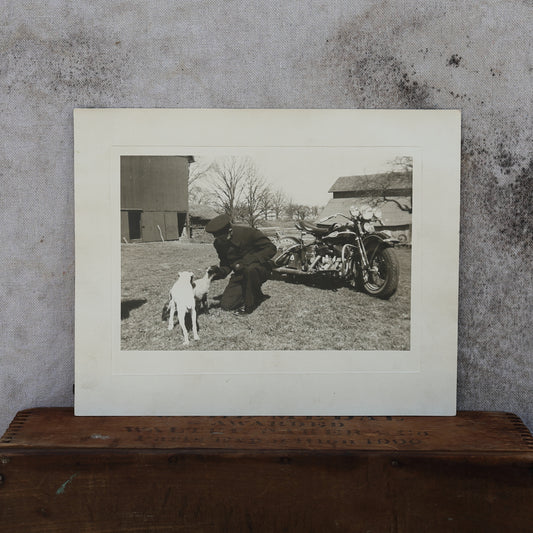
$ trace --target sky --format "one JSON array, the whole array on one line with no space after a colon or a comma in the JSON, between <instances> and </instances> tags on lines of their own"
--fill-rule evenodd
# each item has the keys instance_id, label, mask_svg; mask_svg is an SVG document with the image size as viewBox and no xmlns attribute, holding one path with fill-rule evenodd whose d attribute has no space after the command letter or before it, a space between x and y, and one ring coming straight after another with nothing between
<instances>
[{"instance_id":1,"label":"sky","mask_svg":"<svg viewBox=\"0 0 533 533\"><path fill-rule=\"evenodd\" d=\"M292 201L299 204L323 206L332 198L332 194L327 192L339 177L345 176L371 174L391 170L390 162L394 157L408 154L389 148L362 149L358 148L291 148L257 149L229 154L211 154L197 155L196 159L202 163L226 155L249 155L253 160L259 172L274 189L281 188Z\"/></svg>"}]
</instances>

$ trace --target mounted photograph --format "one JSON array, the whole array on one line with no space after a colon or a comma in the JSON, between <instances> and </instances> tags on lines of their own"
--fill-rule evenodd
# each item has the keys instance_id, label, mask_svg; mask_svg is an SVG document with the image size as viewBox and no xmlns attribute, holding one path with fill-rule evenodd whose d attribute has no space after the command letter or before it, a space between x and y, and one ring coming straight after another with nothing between
<instances>
[{"instance_id":1,"label":"mounted photograph","mask_svg":"<svg viewBox=\"0 0 533 533\"><path fill-rule=\"evenodd\" d=\"M121 349L127 350L408 350L410 346L411 260L412 236L413 158L390 150L374 150L318 148L314 149L266 149L226 155L188 154L164 155L121 155L120 160L121 270Z\"/></svg>"},{"instance_id":2,"label":"mounted photograph","mask_svg":"<svg viewBox=\"0 0 533 533\"><path fill-rule=\"evenodd\" d=\"M74 111L76 246L75 412L79 415L363 415L454 414L456 400L460 169L460 112L452 110L95 109L79 109Z\"/></svg>"}]
</instances>

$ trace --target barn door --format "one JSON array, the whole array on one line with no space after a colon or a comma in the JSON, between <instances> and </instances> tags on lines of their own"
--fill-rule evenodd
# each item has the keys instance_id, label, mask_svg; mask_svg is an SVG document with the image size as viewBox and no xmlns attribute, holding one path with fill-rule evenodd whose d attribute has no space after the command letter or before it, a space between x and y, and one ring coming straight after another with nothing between
<instances>
[{"instance_id":1,"label":"barn door","mask_svg":"<svg viewBox=\"0 0 533 533\"><path fill-rule=\"evenodd\" d=\"M178 212L180 213L177 213L178 233L178 237L184 235L189 238L191 235L187 235L183 233L186 225L186 221L187 213L182 212Z\"/></svg>"},{"instance_id":2,"label":"barn door","mask_svg":"<svg viewBox=\"0 0 533 533\"><path fill-rule=\"evenodd\" d=\"M144 242L156 242L162 240L162 236L166 240L164 235L165 229L165 220L164 213L160 212L144 212L142 219L142 236Z\"/></svg>"},{"instance_id":3,"label":"barn door","mask_svg":"<svg viewBox=\"0 0 533 533\"><path fill-rule=\"evenodd\" d=\"M128 242L138 240L140 240L142 235L141 220L142 210L121 210L121 240Z\"/></svg>"},{"instance_id":4,"label":"barn door","mask_svg":"<svg viewBox=\"0 0 533 533\"><path fill-rule=\"evenodd\" d=\"M175 212L165 212L164 216L165 222L165 240L175 240L179 238L178 229L178 220Z\"/></svg>"},{"instance_id":5,"label":"barn door","mask_svg":"<svg viewBox=\"0 0 533 533\"><path fill-rule=\"evenodd\" d=\"M129 211L128 214L129 232L130 236L130 240L137 240L141 239L142 232L141 231L141 211Z\"/></svg>"}]
</instances>

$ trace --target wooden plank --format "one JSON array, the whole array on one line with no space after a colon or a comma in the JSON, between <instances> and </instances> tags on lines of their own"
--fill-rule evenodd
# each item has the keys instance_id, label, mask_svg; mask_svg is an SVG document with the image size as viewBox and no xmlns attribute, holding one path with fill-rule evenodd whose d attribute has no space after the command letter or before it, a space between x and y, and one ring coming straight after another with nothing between
<instances>
[{"instance_id":1,"label":"wooden plank","mask_svg":"<svg viewBox=\"0 0 533 533\"><path fill-rule=\"evenodd\" d=\"M464 453L521 452L533 452L533 438L519 418L511 413L485 412L461 412L454 417L193 417L75 417L71 408L23 410L17 415L0 442L0 452L12 447L67 448L159 449L268 450L335 451L352 452L367 451L402 451Z\"/></svg>"},{"instance_id":2,"label":"wooden plank","mask_svg":"<svg viewBox=\"0 0 533 533\"><path fill-rule=\"evenodd\" d=\"M91 531L98 532L139 531L261 531L270 532L387 531L402 532L527 531L531 524L533 488L529 463L499 461L493 457L477 458L396 456L387 454L337 455L330 456L304 455L254 455L174 454L167 450L138 453L98 451L94 453L61 453L50 451L46 454L14 455L1 469L4 481L0 491L0 520L3 532Z\"/></svg>"}]
</instances>

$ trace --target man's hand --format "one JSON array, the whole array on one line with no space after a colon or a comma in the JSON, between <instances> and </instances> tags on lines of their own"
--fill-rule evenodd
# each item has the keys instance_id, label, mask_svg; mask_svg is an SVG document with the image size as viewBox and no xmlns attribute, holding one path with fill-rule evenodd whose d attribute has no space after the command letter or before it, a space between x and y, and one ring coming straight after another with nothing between
<instances>
[{"instance_id":1,"label":"man's hand","mask_svg":"<svg viewBox=\"0 0 533 533\"><path fill-rule=\"evenodd\" d=\"M225 277L223 272L220 266L216 265L212 265L209 269L214 275L213 279L221 279Z\"/></svg>"}]
</instances>

